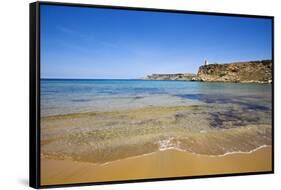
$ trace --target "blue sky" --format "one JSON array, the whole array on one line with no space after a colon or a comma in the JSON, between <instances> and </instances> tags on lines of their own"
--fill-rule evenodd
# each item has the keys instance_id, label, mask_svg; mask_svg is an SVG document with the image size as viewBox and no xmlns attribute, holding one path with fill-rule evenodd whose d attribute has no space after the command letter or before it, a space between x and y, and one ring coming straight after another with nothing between
<instances>
[{"instance_id":1,"label":"blue sky","mask_svg":"<svg viewBox=\"0 0 281 190\"><path fill-rule=\"evenodd\" d=\"M152 73L196 73L206 58L211 63L225 63L229 62L266 59L271 59L272 44L271 39L271 19L250 18L184 14L176 14L168 13L102 9L46 5L41 5L41 72L41 78L114 78L118 79L127 78L139 78Z\"/></svg>"}]
</instances>

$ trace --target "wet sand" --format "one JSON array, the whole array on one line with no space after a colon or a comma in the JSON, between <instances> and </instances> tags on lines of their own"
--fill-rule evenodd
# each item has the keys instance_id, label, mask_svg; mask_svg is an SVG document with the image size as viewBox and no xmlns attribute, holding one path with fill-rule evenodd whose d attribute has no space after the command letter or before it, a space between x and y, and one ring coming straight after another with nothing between
<instances>
[{"instance_id":1,"label":"wet sand","mask_svg":"<svg viewBox=\"0 0 281 190\"><path fill-rule=\"evenodd\" d=\"M41 185L67 184L93 182L110 181L136 179L159 178L183 176L190 176L203 175L236 173L251 172L272 171L272 162L271 146L261 148L249 153L235 153L222 156L212 156L196 154L172 149L163 151L159 151L144 155L126 158L102 164L98 164L86 162L67 160L58 160L47 158L41 158Z\"/></svg>"}]
</instances>

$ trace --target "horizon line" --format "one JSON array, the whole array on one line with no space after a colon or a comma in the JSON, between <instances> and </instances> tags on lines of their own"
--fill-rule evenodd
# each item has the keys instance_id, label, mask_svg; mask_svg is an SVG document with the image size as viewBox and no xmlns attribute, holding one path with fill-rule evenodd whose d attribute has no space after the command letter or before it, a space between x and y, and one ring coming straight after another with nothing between
<instances>
[{"instance_id":1,"label":"horizon line","mask_svg":"<svg viewBox=\"0 0 281 190\"><path fill-rule=\"evenodd\" d=\"M138 78L47 78L43 77L45 78L40 78L40 80L142 80L144 79Z\"/></svg>"}]
</instances>

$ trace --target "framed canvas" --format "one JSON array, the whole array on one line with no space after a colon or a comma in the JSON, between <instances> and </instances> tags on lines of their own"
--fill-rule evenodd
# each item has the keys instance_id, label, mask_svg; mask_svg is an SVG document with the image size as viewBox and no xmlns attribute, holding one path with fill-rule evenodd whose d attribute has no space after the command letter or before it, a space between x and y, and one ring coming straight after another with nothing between
<instances>
[{"instance_id":1,"label":"framed canvas","mask_svg":"<svg viewBox=\"0 0 281 190\"><path fill-rule=\"evenodd\" d=\"M30 186L35 188L164 180L273 173L274 168L274 18L270 16L249 15L140 8L46 2L35 2L30 4Z\"/></svg>"}]
</instances>

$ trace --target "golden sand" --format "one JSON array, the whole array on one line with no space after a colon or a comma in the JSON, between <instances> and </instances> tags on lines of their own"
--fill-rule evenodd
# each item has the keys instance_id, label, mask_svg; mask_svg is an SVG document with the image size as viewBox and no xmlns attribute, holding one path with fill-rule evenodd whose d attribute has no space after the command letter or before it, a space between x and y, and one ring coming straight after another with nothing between
<instances>
[{"instance_id":1,"label":"golden sand","mask_svg":"<svg viewBox=\"0 0 281 190\"><path fill-rule=\"evenodd\" d=\"M250 153L235 153L222 156L209 156L174 150L170 150L160 151L140 156L137 156L109 162L105 164L98 164L66 160L57 160L45 158L41 158L41 185L69 184L74 183L96 182L137 179L160 178L186 176L191 176L217 174L241 173L248 172L272 171L272 161L271 146L262 148Z\"/></svg>"}]
</instances>

